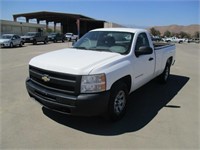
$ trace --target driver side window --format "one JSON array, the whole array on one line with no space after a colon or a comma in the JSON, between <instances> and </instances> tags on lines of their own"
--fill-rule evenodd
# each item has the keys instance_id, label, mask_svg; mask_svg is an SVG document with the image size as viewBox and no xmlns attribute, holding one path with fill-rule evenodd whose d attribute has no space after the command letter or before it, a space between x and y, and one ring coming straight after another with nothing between
<instances>
[{"instance_id":1,"label":"driver side window","mask_svg":"<svg viewBox=\"0 0 200 150\"><path fill-rule=\"evenodd\" d=\"M135 50L135 51L139 50L140 47L143 46L149 47L150 46L149 43L146 33L140 33L138 36L136 43Z\"/></svg>"}]
</instances>

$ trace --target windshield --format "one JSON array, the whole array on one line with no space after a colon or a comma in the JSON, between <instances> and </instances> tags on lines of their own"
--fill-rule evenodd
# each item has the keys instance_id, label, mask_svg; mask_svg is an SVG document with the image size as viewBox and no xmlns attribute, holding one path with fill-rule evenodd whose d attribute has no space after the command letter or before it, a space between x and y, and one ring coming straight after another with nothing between
<instances>
[{"instance_id":1,"label":"windshield","mask_svg":"<svg viewBox=\"0 0 200 150\"><path fill-rule=\"evenodd\" d=\"M64 35L72 36L72 33L67 33Z\"/></svg>"},{"instance_id":2,"label":"windshield","mask_svg":"<svg viewBox=\"0 0 200 150\"><path fill-rule=\"evenodd\" d=\"M11 39L13 37L10 35L3 35L2 34L1 39Z\"/></svg>"},{"instance_id":3,"label":"windshield","mask_svg":"<svg viewBox=\"0 0 200 150\"><path fill-rule=\"evenodd\" d=\"M125 32L107 31L91 31L93 32L89 32L82 37L73 47L79 49L90 50L101 51L114 52L122 54L128 54L130 50L132 41L134 35L133 33Z\"/></svg>"},{"instance_id":4,"label":"windshield","mask_svg":"<svg viewBox=\"0 0 200 150\"><path fill-rule=\"evenodd\" d=\"M30 32L25 35L27 36L35 36L36 33L32 32L34 33Z\"/></svg>"}]
</instances>

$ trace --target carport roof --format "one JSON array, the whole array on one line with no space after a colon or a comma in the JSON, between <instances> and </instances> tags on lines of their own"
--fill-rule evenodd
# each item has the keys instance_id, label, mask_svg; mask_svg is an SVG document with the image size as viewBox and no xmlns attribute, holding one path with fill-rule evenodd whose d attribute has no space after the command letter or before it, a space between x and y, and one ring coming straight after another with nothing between
<instances>
[{"instance_id":1,"label":"carport roof","mask_svg":"<svg viewBox=\"0 0 200 150\"><path fill-rule=\"evenodd\" d=\"M28 19L38 19L39 21L46 20L48 22L55 22L57 23L62 22L68 18L78 19L82 20L93 21L99 21L106 22L101 20L96 20L92 18L82 15L78 14L63 13L57 12L52 12L42 11L40 12L25 13L19 14L15 14L14 13L13 18L22 17L26 17Z\"/></svg>"}]
</instances>

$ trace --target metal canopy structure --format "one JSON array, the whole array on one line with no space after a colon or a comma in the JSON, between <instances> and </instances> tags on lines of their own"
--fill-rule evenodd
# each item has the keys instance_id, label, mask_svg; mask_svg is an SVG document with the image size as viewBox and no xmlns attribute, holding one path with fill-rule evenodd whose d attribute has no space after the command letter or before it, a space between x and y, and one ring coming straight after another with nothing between
<instances>
[{"instance_id":1,"label":"metal canopy structure","mask_svg":"<svg viewBox=\"0 0 200 150\"><path fill-rule=\"evenodd\" d=\"M17 18L20 17L24 17L26 18L26 22L28 23L30 19L36 19L38 24L41 22L39 21L46 21L46 28L48 28L49 21L50 22L54 22L54 32L56 28L56 24L59 23L61 24L61 32L64 33L71 32L77 34L81 36L87 32L92 29L105 27L104 26L104 22L106 21L98 20L82 15L78 14L62 13L54 12L40 11L42 12L37 12L18 14L14 14L13 17L14 21L17 21Z\"/></svg>"}]
</instances>

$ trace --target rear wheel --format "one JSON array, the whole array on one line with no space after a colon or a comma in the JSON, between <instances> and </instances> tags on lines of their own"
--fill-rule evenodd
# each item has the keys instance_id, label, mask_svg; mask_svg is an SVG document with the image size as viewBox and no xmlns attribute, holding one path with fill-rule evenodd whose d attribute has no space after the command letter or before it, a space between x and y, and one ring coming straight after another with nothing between
<instances>
[{"instance_id":1,"label":"rear wheel","mask_svg":"<svg viewBox=\"0 0 200 150\"><path fill-rule=\"evenodd\" d=\"M170 75L170 70L171 62L169 59L168 61L163 72L159 77L160 82L164 84L167 83L168 79Z\"/></svg>"},{"instance_id":2,"label":"rear wheel","mask_svg":"<svg viewBox=\"0 0 200 150\"><path fill-rule=\"evenodd\" d=\"M111 94L110 99L108 110L108 119L112 121L116 121L122 118L124 115L126 111L127 104L128 92L126 84L122 82L119 82L113 86L111 90Z\"/></svg>"},{"instance_id":3,"label":"rear wheel","mask_svg":"<svg viewBox=\"0 0 200 150\"><path fill-rule=\"evenodd\" d=\"M33 42L33 45L36 45L37 43L37 41L35 39Z\"/></svg>"},{"instance_id":4,"label":"rear wheel","mask_svg":"<svg viewBox=\"0 0 200 150\"><path fill-rule=\"evenodd\" d=\"M44 42L44 44L47 44L47 39L45 39Z\"/></svg>"}]
</instances>

